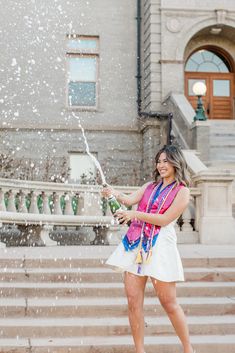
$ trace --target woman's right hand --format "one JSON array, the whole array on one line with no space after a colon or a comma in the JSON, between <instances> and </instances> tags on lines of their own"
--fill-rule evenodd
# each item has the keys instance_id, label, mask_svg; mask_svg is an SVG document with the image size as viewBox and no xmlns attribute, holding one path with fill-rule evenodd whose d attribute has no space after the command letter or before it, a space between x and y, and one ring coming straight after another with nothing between
<instances>
[{"instance_id":1,"label":"woman's right hand","mask_svg":"<svg viewBox=\"0 0 235 353\"><path fill-rule=\"evenodd\" d=\"M102 198L103 197L107 198L110 197L111 195L115 195L115 191L110 185L106 185L106 187L105 185L101 191Z\"/></svg>"}]
</instances>

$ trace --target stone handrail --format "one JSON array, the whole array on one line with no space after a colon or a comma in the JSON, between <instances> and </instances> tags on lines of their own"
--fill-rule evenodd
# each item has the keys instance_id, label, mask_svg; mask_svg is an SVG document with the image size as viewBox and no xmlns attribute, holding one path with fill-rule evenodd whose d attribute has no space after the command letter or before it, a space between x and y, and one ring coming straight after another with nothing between
<instances>
[{"instance_id":1,"label":"stone handrail","mask_svg":"<svg viewBox=\"0 0 235 353\"><path fill-rule=\"evenodd\" d=\"M167 110L172 112L173 116L172 125L174 134L177 141L178 141L182 148L187 149L193 149L197 150L200 154L200 158L204 161L208 161L209 155L209 145L210 123L208 120L204 121L194 121L195 112L187 99L184 94L174 93L170 93L164 100L163 104L165 104Z\"/></svg>"},{"instance_id":2,"label":"stone handrail","mask_svg":"<svg viewBox=\"0 0 235 353\"><path fill-rule=\"evenodd\" d=\"M49 182L27 181L0 178L0 224L31 225L38 225L42 227L44 236L43 241L47 245L52 244L49 235L45 236L45 228L51 230L51 226L78 226L103 227L115 229L114 220L110 212L109 208L104 209L100 194L101 186L95 185L71 184L64 184ZM190 206L183 214L181 220L181 224L178 230L183 241L182 234L193 232L193 228L197 233L197 219L195 209L196 201L200 193L197 188L191 188L191 201ZM135 191L138 187L131 187L115 186L120 192L129 193Z\"/></svg>"},{"instance_id":3,"label":"stone handrail","mask_svg":"<svg viewBox=\"0 0 235 353\"><path fill-rule=\"evenodd\" d=\"M183 94L175 93L171 93L165 98L164 103L167 107L168 110L173 112L174 117L172 122L173 126L173 130L176 137L177 141L179 141L182 147L186 149L193 149L192 142L192 132L191 128L193 120L195 113L192 107Z\"/></svg>"}]
</instances>

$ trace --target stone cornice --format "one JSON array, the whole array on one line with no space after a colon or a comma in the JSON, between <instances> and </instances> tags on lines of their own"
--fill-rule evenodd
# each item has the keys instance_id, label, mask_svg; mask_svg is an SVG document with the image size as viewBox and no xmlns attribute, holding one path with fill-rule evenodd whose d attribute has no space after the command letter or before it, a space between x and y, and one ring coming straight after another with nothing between
<instances>
[{"instance_id":1,"label":"stone cornice","mask_svg":"<svg viewBox=\"0 0 235 353\"><path fill-rule=\"evenodd\" d=\"M191 177L195 183L201 183L207 181L211 181L220 183L224 181L225 182L233 182L233 181L235 178L235 173L229 170L220 170L216 171L209 170L205 171L202 171Z\"/></svg>"}]
</instances>

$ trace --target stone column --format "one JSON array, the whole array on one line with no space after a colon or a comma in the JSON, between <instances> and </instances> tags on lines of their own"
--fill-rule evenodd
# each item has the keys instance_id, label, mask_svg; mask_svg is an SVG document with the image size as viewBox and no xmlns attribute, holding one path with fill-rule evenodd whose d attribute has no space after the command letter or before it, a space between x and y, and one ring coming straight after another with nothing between
<instances>
[{"instance_id":1,"label":"stone column","mask_svg":"<svg viewBox=\"0 0 235 353\"><path fill-rule=\"evenodd\" d=\"M191 126L192 134L192 149L193 149L197 150L200 154L200 159L203 161L207 161L209 160L210 148L210 123L207 119L207 121L196 121L192 123L192 128Z\"/></svg>"},{"instance_id":2,"label":"stone column","mask_svg":"<svg viewBox=\"0 0 235 353\"><path fill-rule=\"evenodd\" d=\"M201 192L200 201L198 207L199 213L198 222L200 243L205 244L235 244L235 220L232 215L232 184L235 177L235 174L229 171L202 171L193 177L195 185Z\"/></svg>"}]
</instances>

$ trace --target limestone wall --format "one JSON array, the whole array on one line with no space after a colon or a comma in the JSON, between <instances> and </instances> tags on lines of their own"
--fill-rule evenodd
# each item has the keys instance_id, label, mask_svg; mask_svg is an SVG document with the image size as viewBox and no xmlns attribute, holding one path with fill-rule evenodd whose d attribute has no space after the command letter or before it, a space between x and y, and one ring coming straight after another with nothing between
<instances>
[{"instance_id":1,"label":"limestone wall","mask_svg":"<svg viewBox=\"0 0 235 353\"><path fill-rule=\"evenodd\" d=\"M101 0L83 1L71 0L67 2L62 0L54 1L41 0L33 1L23 1L19 2L6 1L1 5L0 25L1 35L0 39L1 51L1 82L4 82L1 94L1 105L0 126L39 128L73 128L78 123L69 117L69 112L66 106L66 34L73 33L80 35L94 35L99 36L99 103L97 112L79 112L85 127L94 128L102 126L103 130L115 127L120 129L131 128L135 129L136 117L136 6L136 0Z\"/></svg>"},{"instance_id":2,"label":"limestone wall","mask_svg":"<svg viewBox=\"0 0 235 353\"><path fill-rule=\"evenodd\" d=\"M62 170L68 169L69 165L69 152L84 152L85 148L81 133L79 129L75 129L71 131L63 130L56 130L52 131L46 130L40 132L40 134L26 129L22 129L18 131L7 131L5 130L0 132L0 140L2 144L4 140L2 152L7 150L16 151L12 157L22 161L20 170L24 169L28 179L37 180L47 180L52 175L62 174ZM96 154L104 170L108 183L112 183L122 185L138 185L140 182L140 174L142 154L142 144L140 138L139 133L130 131L126 132L116 131L87 131L86 135L89 142L91 152ZM18 178L19 173L16 169L14 178ZM33 161L34 165L31 170L29 165ZM45 169L49 167L49 172Z\"/></svg>"}]
</instances>

